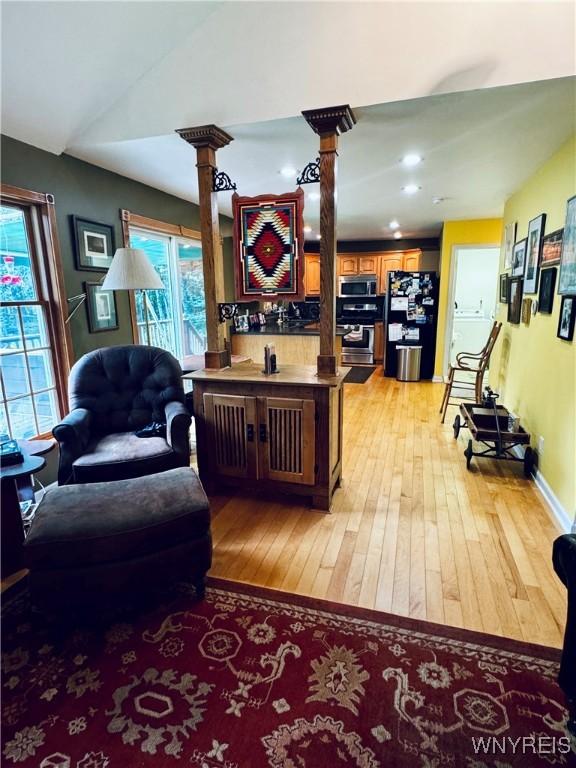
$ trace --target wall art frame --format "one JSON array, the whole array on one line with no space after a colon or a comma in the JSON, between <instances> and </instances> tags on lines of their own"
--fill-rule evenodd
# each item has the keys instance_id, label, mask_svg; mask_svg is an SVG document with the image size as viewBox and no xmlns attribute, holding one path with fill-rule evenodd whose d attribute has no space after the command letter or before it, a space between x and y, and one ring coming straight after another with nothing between
<instances>
[{"instance_id":1,"label":"wall art frame","mask_svg":"<svg viewBox=\"0 0 576 768\"><path fill-rule=\"evenodd\" d=\"M280 195L262 195L255 197L241 197L235 193L232 197L234 224L234 258L236 285L236 301L245 301L278 299L299 300L304 298L304 238L303 227L304 193L301 188L293 192Z\"/></svg>"},{"instance_id":2,"label":"wall art frame","mask_svg":"<svg viewBox=\"0 0 576 768\"><path fill-rule=\"evenodd\" d=\"M86 295L86 303L88 319L88 324L90 333L97 333L119 329L117 306L115 291L103 289L100 283L92 282L84 282L84 288Z\"/></svg>"},{"instance_id":3,"label":"wall art frame","mask_svg":"<svg viewBox=\"0 0 576 768\"><path fill-rule=\"evenodd\" d=\"M546 214L543 213L530 220L528 227L527 245L526 252L523 290L524 294L533 294L537 292L540 266L540 260L546 220Z\"/></svg>"},{"instance_id":4,"label":"wall art frame","mask_svg":"<svg viewBox=\"0 0 576 768\"><path fill-rule=\"evenodd\" d=\"M71 225L75 250L75 256L76 268L81 271L106 272L111 265L115 250L115 226L89 220L82 217L72 215L71 220Z\"/></svg>"},{"instance_id":5,"label":"wall art frame","mask_svg":"<svg viewBox=\"0 0 576 768\"><path fill-rule=\"evenodd\" d=\"M566 215L558 280L558 293L561 295L576 295L576 194L567 201Z\"/></svg>"},{"instance_id":6,"label":"wall art frame","mask_svg":"<svg viewBox=\"0 0 576 768\"><path fill-rule=\"evenodd\" d=\"M527 238L525 238L515 243L513 251L512 268L512 277L522 277L524 273L525 262L527 242Z\"/></svg>"},{"instance_id":7,"label":"wall art frame","mask_svg":"<svg viewBox=\"0 0 576 768\"><path fill-rule=\"evenodd\" d=\"M556 282L557 269L554 267L550 267L541 270L540 277L539 295L538 302L538 312L545 314L551 314L553 309L554 297L554 293Z\"/></svg>"},{"instance_id":8,"label":"wall art frame","mask_svg":"<svg viewBox=\"0 0 576 768\"><path fill-rule=\"evenodd\" d=\"M522 289L523 279L520 277L512 277L509 281L509 293L507 319L509 323L515 324L519 324L521 319L522 299L523 293Z\"/></svg>"},{"instance_id":9,"label":"wall art frame","mask_svg":"<svg viewBox=\"0 0 576 768\"><path fill-rule=\"evenodd\" d=\"M565 341L572 341L574 336L574 329L576 318L576 296L563 296L561 306L557 333L557 337Z\"/></svg>"}]
</instances>

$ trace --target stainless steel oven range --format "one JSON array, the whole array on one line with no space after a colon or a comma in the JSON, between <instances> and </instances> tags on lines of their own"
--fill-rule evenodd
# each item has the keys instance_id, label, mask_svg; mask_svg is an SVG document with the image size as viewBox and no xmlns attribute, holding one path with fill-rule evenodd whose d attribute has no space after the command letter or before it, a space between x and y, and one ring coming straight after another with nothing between
<instances>
[{"instance_id":1,"label":"stainless steel oven range","mask_svg":"<svg viewBox=\"0 0 576 768\"><path fill-rule=\"evenodd\" d=\"M374 322L378 314L378 306L374 303L353 303L341 302L339 306L338 323L338 328L345 332L342 338L342 364L373 364L374 358Z\"/></svg>"}]
</instances>

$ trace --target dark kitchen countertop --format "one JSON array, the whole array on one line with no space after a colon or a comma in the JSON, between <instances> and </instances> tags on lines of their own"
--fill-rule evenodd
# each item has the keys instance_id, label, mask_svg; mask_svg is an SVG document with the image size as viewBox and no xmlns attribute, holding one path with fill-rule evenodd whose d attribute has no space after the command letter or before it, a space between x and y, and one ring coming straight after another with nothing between
<instances>
[{"instance_id":1,"label":"dark kitchen countertop","mask_svg":"<svg viewBox=\"0 0 576 768\"><path fill-rule=\"evenodd\" d=\"M246 331L237 330L233 326L231 329L231 334L244 335L266 335L299 336L319 336L319 323L312 321L303 325L298 325L287 323L280 325L276 323L268 323L264 326L257 328L253 328ZM341 329L336 329L336 336L342 336L348 332Z\"/></svg>"}]
</instances>

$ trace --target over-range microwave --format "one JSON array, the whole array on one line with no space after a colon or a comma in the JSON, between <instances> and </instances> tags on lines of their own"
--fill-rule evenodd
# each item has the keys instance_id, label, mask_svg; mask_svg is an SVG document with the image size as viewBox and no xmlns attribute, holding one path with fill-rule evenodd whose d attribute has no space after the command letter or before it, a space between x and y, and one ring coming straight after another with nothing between
<instances>
[{"instance_id":1,"label":"over-range microwave","mask_svg":"<svg viewBox=\"0 0 576 768\"><path fill-rule=\"evenodd\" d=\"M364 274L366 275L344 276L339 277L339 297L360 297L373 296L377 295L377 276L374 274Z\"/></svg>"}]
</instances>

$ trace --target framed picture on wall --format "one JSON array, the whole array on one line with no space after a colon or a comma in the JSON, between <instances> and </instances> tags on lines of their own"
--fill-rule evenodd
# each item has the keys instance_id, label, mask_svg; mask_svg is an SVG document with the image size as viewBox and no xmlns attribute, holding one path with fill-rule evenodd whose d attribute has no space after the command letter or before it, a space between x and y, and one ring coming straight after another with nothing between
<instances>
[{"instance_id":1,"label":"framed picture on wall","mask_svg":"<svg viewBox=\"0 0 576 768\"><path fill-rule=\"evenodd\" d=\"M512 277L522 277L524 273L527 239L526 238L516 243L515 243L513 251L512 268Z\"/></svg>"},{"instance_id":2,"label":"framed picture on wall","mask_svg":"<svg viewBox=\"0 0 576 768\"><path fill-rule=\"evenodd\" d=\"M569 294L576 294L576 195L568 200L567 206L561 257L558 283L558 293L562 295Z\"/></svg>"},{"instance_id":3,"label":"framed picture on wall","mask_svg":"<svg viewBox=\"0 0 576 768\"><path fill-rule=\"evenodd\" d=\"M543 241L541 261L540 267L543 268L560 263L564 231L563 228L549 234L544 236Z\"/></svg>"},{"instance_id":4,"label":"framed picture on wall","mask_svg":"<svg viewBox=\"0 0 576 768\"><path fill-rule=\"evenodd\" d=\"M509 290L508 313L507 318L509 323L519 324L521 319L522 295L522 277L512 277L509 281Z\"/></svg>"},{"instance_id":5,"label":"framed picture on wall","mask_svg":"<svg viewBox=\"0 0 576 768\"><path fill-rule=\"evenodd\" d=\"M508 303L508 276L507 272L500 275L500 294L499 299L500 303L504 303L504 304Z\"/></svg>"},{"instance_id":6,"label":"framed picture on wall","mask_svg":"<svg viewBox=\"0 0 576 768\"><path fill-rule=\"evenodd\" d=\"M507 224L504 228L503 239L504 261L504 269L510 269L512 265L513 253L516 236L517 224L516 222Z\"/></svg>"},{"instance_id":7,"label":"framed picture on wall","mask_svg":"<svg viewBox=\"0 0 576 768\"><path fill-rule=\"evenodd\" d=\"M88 318L89 330L92 333L107 331L118 329L117 307L116 302L115 292L111 290L104 290L99 283L89 282L85 282L84 287L86 295L86 302Z\"/></svg>"},{"instance_id":8,"label":"framed picture on wall","mask_svg":"<svg viewBox=\"0 0 576 768\"><path fill-rule=\"evenodd\" d=\"M78 270L104 272L108 270L111 264L115 250L114 226L87 220L73 215L71 219L75 248L76 266Z\"/></svg>"},{"instance_id":9,"label":"framed picture on wall","mask_svg":"<svg viewBox=\"0 0 576 768\"><path fill-rule=\"evenodd\" d=\"M538 311L541 313L550 314L553 308L554 294L556 279L556 268L549 268L541 270L540 281L538 305Z\"/></svg>"},{"instance_id":10,"label":"framed picture on wall","mask_svg":"<svg viewBox=\"0 0 576 768\"><path fill-rule=\"evenodd\" d=\"M563 296L562 299L557 335L561 340L572 341L574 333L574 328L576 316L576 297L572 296Z\"/></svg>"},{"instance_id":11,"label":"framed picture on wall","mask_svg":"<svg viewBox=\"0 0 576 768\"><path fill-rule=\"evenodd\" d=\"M529 222L528 228L527 247L525 261L525 266L523 290L525 294L532 294L537 292L541 251L546 218L546 214L541 214Z\"/></svg>"}]
</instances>

